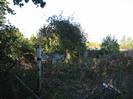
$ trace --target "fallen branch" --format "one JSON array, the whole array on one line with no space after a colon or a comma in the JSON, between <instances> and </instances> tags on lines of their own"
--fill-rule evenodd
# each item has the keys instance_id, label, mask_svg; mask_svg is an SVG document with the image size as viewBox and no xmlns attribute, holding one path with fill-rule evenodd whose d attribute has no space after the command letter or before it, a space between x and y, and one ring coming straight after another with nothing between
<instances>
[{"instance_id":1,"label":"fallen branch","mask_svg":"<svg viewBox=\"0 0 133 99\"><path fill-rule=\"evenodd\" d=\"M25 84L19 77L20 76L15 75L15 77L27 90L33 94L33 95L36 99L40 99L40 97L35 93L34 92L34 91Z\"/></svg>"}]
</instances>

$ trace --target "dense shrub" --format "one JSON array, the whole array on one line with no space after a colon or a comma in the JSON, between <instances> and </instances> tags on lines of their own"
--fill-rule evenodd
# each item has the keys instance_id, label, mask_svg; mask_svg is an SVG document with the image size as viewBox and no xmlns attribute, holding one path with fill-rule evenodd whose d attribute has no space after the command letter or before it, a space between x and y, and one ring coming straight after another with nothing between
<instances>
[{"instance_id":1,"label":"dense shrub","mask_svg":"<svg viewBox=\"0 0 133 99\"><path fill-rule=\"evenodd\" d=\"M101 50L104 54L105 53L109 54L110 52L110 54L119 52L119 45L117 41L118 40L114 38L109 35L105 37L102 42L101 46Z\"/></svg>"}]
</instances>

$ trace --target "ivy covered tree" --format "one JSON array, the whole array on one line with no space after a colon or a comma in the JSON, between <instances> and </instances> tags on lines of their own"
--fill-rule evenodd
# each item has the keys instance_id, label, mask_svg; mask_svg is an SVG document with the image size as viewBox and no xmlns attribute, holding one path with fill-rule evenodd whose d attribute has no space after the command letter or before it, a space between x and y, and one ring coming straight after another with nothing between
<instances>
[{"instance_id":1,"label":"ivy covered tree","mask_svg":"<svg viewBox=\"0 0 133 99\"><path fill-rule=\"evenodd\" d=\"M109 35L105 37L102 42L101 47L101 51L103 51L103 53L115 53L119 52L119 43L118 45L117 39L116 39L110 35Z\"/></svg>"},{"instance_id":2,"label":"ivy covered tree","mask_svg":"<svg viewBox=\"0 0 133 99\"><path fill-rule=\"evenodd\" d=\"M83 52L83 51L85 48L85 43L82 41L85 39L84 34L79 24L73 22L68 18L69 19L65 19L63 16L59 15L60 16L55 16L49 17L48 22L48 26L44 26L41 28L39 34L38 32L38 37L40 41L44 44L41 45L43 46L45 51L48 52L53 52L58 51L62 52L67 51L74 53L78 53Z\"/></svg>"}]
</instances>

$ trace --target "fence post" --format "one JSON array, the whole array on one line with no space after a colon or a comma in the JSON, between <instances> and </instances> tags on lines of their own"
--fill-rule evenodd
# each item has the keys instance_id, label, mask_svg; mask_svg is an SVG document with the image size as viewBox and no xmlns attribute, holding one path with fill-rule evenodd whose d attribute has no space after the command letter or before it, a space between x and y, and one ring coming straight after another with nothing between
<instances>
[{"instance_id":1,"label":"fence post","mask_svg":"<svg viewBox=\"0 0 133 99\"><path fill-rule=\"evenodd\" d=\"M41 82L42 78L42 62L41 64L42 58L42 54L41 56L42 52L41 54L42 50L40 45L37 45L36 52L37 61L37 65L38 79L38 92L40 93L41 88L41 84L42 80Z\"/></svg>"}]
</instances>

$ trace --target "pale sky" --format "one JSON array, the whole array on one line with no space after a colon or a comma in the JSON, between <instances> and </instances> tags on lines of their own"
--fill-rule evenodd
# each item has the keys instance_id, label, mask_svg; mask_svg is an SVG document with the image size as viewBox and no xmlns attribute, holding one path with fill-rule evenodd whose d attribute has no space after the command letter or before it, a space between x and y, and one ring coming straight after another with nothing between
<instances>
[{"instance_id":1,"label":"pale sky","mask_svg":"<svg viewBox=\"0 0 133 99\"><path fill-rule=\"evenodd\" d=\"M121 39L123 35L126 35L128 37L132 37L133 39L133 0L46 0L46 5L43 9L41 8L36 8L36 6L31 3L31 2L25 5L24 7L20 8L17 6L13 6L11 5L14 10L15 10L16 14L15 16L8 15L8 18L12 24L13 24L20 29L21 32L27 37L28 37L32 34L36 34L39 29L42 25L46 23L46 19L50 16L60 14L62 10L63 12L63 16L72 16L74 17L76 22L80 23L83 29L88 35L87 37L89 41L101 41L102 38L109 34L113 35L119 40ZM9 0L11 1L13 0Z\"/></svg>"}]
</instances>

